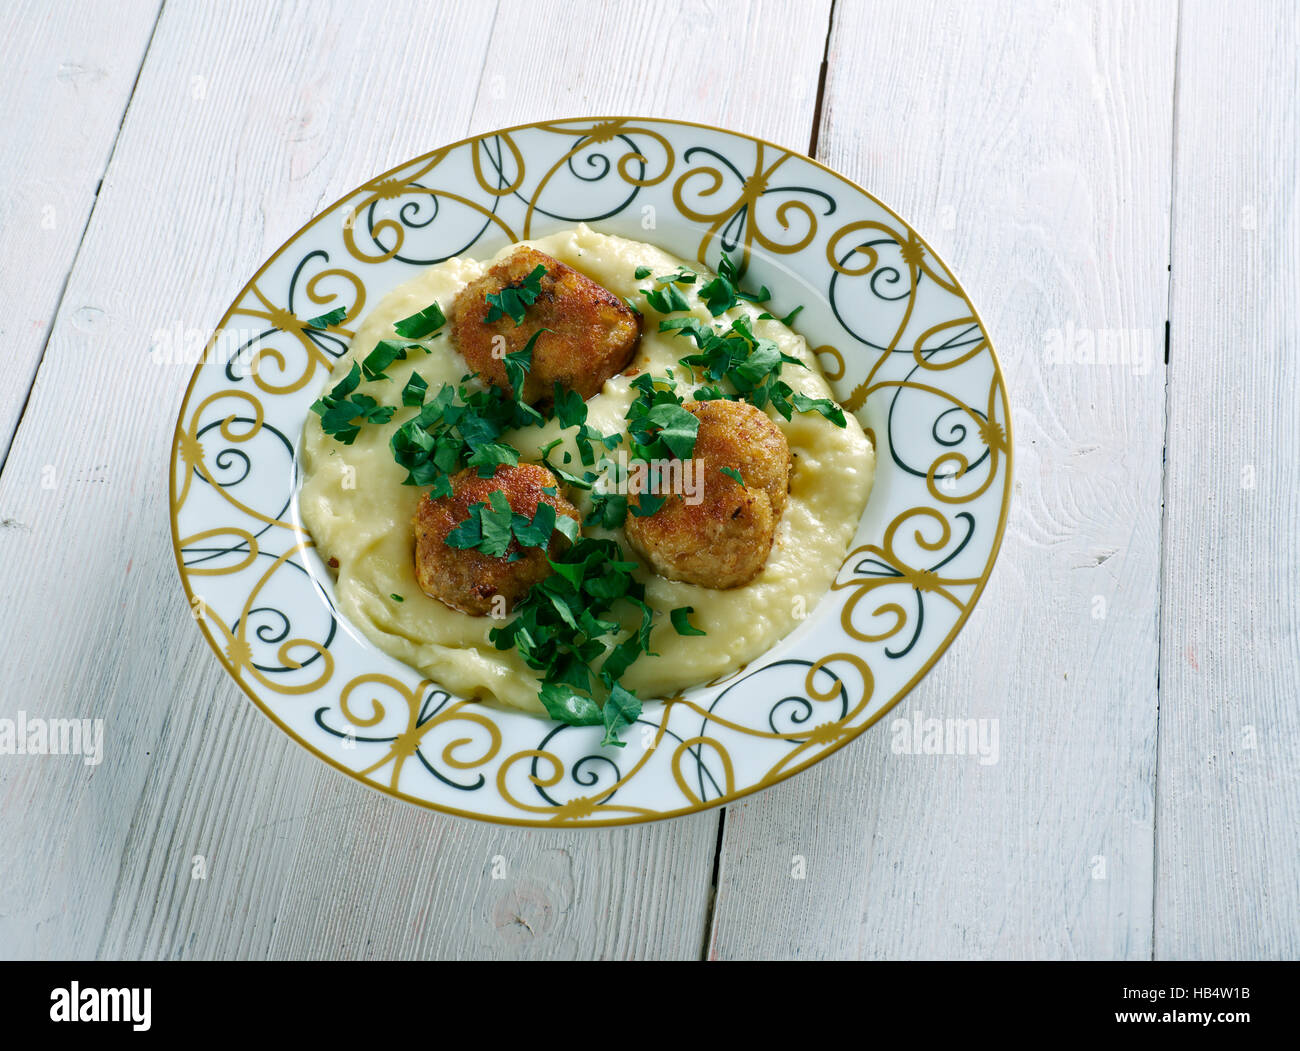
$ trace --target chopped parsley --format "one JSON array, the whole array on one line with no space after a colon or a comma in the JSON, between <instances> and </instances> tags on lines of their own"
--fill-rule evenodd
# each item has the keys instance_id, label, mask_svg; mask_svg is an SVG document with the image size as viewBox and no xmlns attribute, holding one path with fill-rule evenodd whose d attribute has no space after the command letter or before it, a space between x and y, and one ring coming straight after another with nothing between
<instances>
[{"instance_id":1,"label":"chopped parsley","mask_svg":"<svg viewBox=\"0 0 1300 1051\"><path fill-rule=\"evenodd\" d=\"M673 609L670 614L671 623L678 635L683 636L703 636L707 633L691 624L689 620L689 615L695 612L693 607L687 606Z\"/></svg>"},{"instance_id":2,"label":"chopped parsley","mask_svg":"<svg viewBox=\"0 0 1300 1051\"><path fill-rule=\"evenodd\" d=\"M343 321L347 314L347 308L340 307L303 322L305 327L315 330L324 330Z\"/></svg>"},{"instance_id":3,"label":"chopped parsley","mask_svg":"<svg viewBox=\"0 0 1300 1051\"><path fill-rule=\"evenodd\" d=\"M406 406L419 407L423 404L428 388L427 381L417 372L413 372L409 378L401 393L402 404Z\"/></svg>"},{"instance_id":4,"label":"chopped parsley","mask_svg":"<svg viewBox=\"0 0 1300 1051\"><path fill-rule=\"evenodd\" d=\"M516 561L523 557L523 548L547 548L557 531L571 542L578 536L578 523L566 515L558 515L553 505L544 501L539 502L532 519L513 511L504 494L500 490L489 493L489 503L477 502L469 508L469 517L452 529L446 539L447 545L460 549L477 549L492 557L506 557L512 542L517 542L520 549L509 556L508 561Z\"/></svg>"},{"instance_id":5,"label":"chopped parsley","mask_svg":"<svg viewBox=\"0 0 1300 1051\"><path fill-rule=\"evenodd\" d=\"M422 310L395 323L394 328L397 334L405 339L423 339L433 337L446 324L446 318L439 304L435 301Z\"/></svg>"},{"instance_id":6,"label":"chopped parsley","mask_svg":"<svg viewBox=\"0 0 1300 1051\"><path fill-rule=\"evenodd\" d=\"M491 477L498 464L518 464L518 450L498 440L509 430L531 425L540 426L547 422L539 412L495 386L472 391L462 385L445 384L434 395L425 398L419 413L395 430L389 442L396 462L409 472L403 484L431 487L431 496L437 498L451 494L450 476L465 467L476 467L481 478Z\"/></svg>"},{"instance_id":7,"label":"chopped parsley","mask_svg":"<svg viewBox=\"0 0 1300 1051\"><path fill-rule=\"evenodd\" d=\"M379 424L390 422L395 408L380 405L371 397L355 392L361 380L361 367L353 362L351 370L343 379L311 406L311 410L320 416L323 431L345 445L353 444L360 431L358 420L366 423Z\"/></svg>"},{"instance_id":8,"label":"chopped parsley","mask_svg":"<svg viewBox=\"0 0 1300 1051\"><path fill-rule=\"evenodd\" d=\"M550 329L538 328L519 351L505 355L503 359L507 380L516 399L522 399L522 391L526 376L532 366L532 356L535 345L540 336Z\"/></svg>"},{"instance_id":9,"label":"chopped parsley","mask_svg":"<svg viewBox=\"0 0 1300 1051\"><path fill-rule=\"evenodd\" d=\"M371 381L390 379L383 371L396 360L407 360L409 350L418 350L428 355L429 349L418 343L381 340L362 362L362 369L366 380Z\"/></svg>"},{"instance_id":10,"label":"chopped parsley","mask_svg":"<svg viewBox=\"0 0 1300 1051\"><path fill-rule=\"evenodd\" d=\"M659 324L660 332L671 331L690 336L696 343L698 351L679 360L713 383L696 393L696 400L730 398L718 384L725 381L745 400L762 409L770 405L787 420L796 412L817 411L837 427L847 426L843 412L831 399L810 397L796 392L780 378L783 366L788 364L806 368L803 362L782 352L774 341L754 335L750 318L737 318L725 329L703 323L696 317L664 319Z\"/></svg>"},{"instance_id":11,"label":"chopped parsley","mask_svg":"<svg viewBox=\"0 0 1300 1051\"><path fill-rule=\"evenodd\" d=\"M627 433L630 440L629 473L635 464L658 460L686 460L693 455L699 424L698 418L683 407L682 400L676 393L671 376L656 381L650 374L641 374L630 383L637 393L625 416ZM657 512L666 500L666 495L639 492L636 506L630 505L623 469L617 465L609 465L603 484L596 485L597 475L589 470L575 483L570 475L565 481L591 491L591 508L583 523L611 529L622 525L629 510L638 517L647 517ZM620 442L619 435L604 438L606 446L612 449Z\"/></svg>"},{"instance_id":12,"label":"chopped parsley","mask_svg":"<svg viewBox=\"0 0 1300 1051\"><path fill-rule=\"evenodd\" d=\"M764 303L770 298L770 291L763 285L757 293L744 291L740 286L737 267L727 255L723 254L720 258L716 276L700 288L700 294L712 316L717 317L726 311L736 307L741 300L753 303Z\"/></svg>"},{"instance_id":13,"label":"chopped parsley","mask_svg":"<svg viewBox=\"0 0 1300 1051\"><path fill-rule=\"evenodd\" d=\"M675 272L655 277L655 283L660 284L668 284L691 285L697 281L698 275L680 264ZM634 275L637 280L643 280L653 274L652 268L645 266L638 266L634 271Z\"/></svg>"},{"instance_id":14,"label":"chopped parsley","mask_svg":"<svg viewBox=\"0 0 1300 1051\"><path fill-rule=\"evenodd\" d=\"M637 390L637 396L628 408L626 415L628 433L631 439L632 458L648 460L661 459L688 459L693 453L700 420L682 406L682 400L671 386L661 386L646 372L632 380L631 386Z\"/></svg>"},{"instance_id":15,"label":"chopped parsley","mask_svg":"<svg viewBox=\"0 0 1300 1051\"><path fill-rule=\"evenodd\" d=\"M598 444L611 451L621 444L622 436L618 433L606 435L589 426L587 422L587 403L578 392L563 388L557 381L554 386L553 414L564 429L576 427L575 442L582 463L587 467L596 463L595 445Z\"/></svg>"},{"instance_id":16,"label":"chopped parsley","mask_svg":"<svg viewBox=\"0 0 1300 1051\"><path fill-rule=\"evenodd\" d=\"M532 587L527 595L515 608L513 619L503 627L492 629L488 636L498 649L516 648L529 666L544 673L539 698L553 719L573 725L605 725L603 744L621 746L617 733L640 717L641 699L618 683L622 675L639 656L648 653L654 611L645 602L644 586L632 575L638 563L626 560L615 541L583 537L549 563L556 572ZM639 615L639 624L624 635L624 624L615 613L617 607ZM607 693L603 706L595 698L600 685ZM603 657L598 672L593 667Z\"/></svg>"},{"instance_id":17,"label":"chopped parsley","mask_svg":"<svg viewBox=\"0 0 1300 1051\"><path fill-rule=\"evenodd\" d=\"M721 467L720 473L731 478L744 489L745 485L742 475L737 469L730 467Z\"/></svg>"},{"instance_id":18,"label":"chopped parsley","mask_svg":"<svg viewBox=\"0 0 1300 1051\"><path fill-rule=\"evenodd\" d=\"M674 283L670 282L661 287L650 289L639 290L649 306L661 314L667 314L690 310L690 305Z\"/></svg>"},{"instance_id":19,"label":"chopped parsley","mask_svg":"<svg viewBox=\"0 0 1300 1051\"><path fill-rule=\"evenodd\" d=\"M399 603L404 602L404 596L394 593L390 593L390 598Z\"/></svg>"},{"instance_id":20,"label":"chopped parsley","mask_svg":"<svg viewBox=\"0 0 1300 1051\"><path fill-rule=\"evenodd\" d=\"M545 265L539 264L519 283L505 287L498 293L486 293L484 299L489 308L485 319L488 324L508 315L517 327L524 319L527 308L533 304L541 293L541 280L547 271Z\"/></svg>"}]
</instances>

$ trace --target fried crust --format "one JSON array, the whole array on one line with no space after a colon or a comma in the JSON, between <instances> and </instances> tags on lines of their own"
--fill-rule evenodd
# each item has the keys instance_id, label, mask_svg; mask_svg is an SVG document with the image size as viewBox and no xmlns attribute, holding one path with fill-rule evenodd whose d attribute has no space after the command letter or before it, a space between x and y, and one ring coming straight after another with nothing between
<instances>
[{"instance_id":1,"label":"fried crust","mask_svg":"<svg viewBox=\"0 0 1300 1051\"><path fill-rule=\"evenodd\" d=\"M579 393L585 401L595 395L609 378L623 370L631 362L641 331L642 317L606 288L550 256L529 247L521 247L459 293L450 315L453 339L472 370L493 385L510 390L503 357L521 350L539 329L545 329L532 349L532 365L523 385L522 400L532 405L552 400L555 383ZM546 268L539 295L518 327L507 315L488 323L489 308L484 296L519 286L538 264ZM501 338L493 354L495 337Z\"/></svg>"},{"instance_id":2,"label":"fried crust","mask_svg":"<svg viewBox=\"0 0 1300 1051\"><path fill-rule=\"evenodd\" d=\"M785 435L765 413L745 401L714 400L684 404L700 421L693 457L703 462L702 500L692 506L682 494L671 494L654 514L642 518L629 511L624 529L631 545L661 576L710 588L727 589L744 585L757 576L767 561L787 496L792 462ZM732 468L742 476L743 486L721 470ZM639 506L638 496L631 495L628 506Z\"/></svg>"},{"instance_id":3,"label":"fried crust","mask_svg":"<svg viewBox=\"0 0 1300 1051\"><path fill-rule=\"evenodd\" d=\"M493 614L493 601L500 595L505 605L494 612L508 613L534 585L552 572L546 557L556 555L568 541L556 533L548 549L523 548L513 539L504 557L494 557L476 549L458 549L445 544L451 530L469 518L471 505L488 502L491 492L502 491L513 511L532 520L540 503L549 503L558 513L580 522L579 511L559 494L557 478L547 469L536 464L498 465L492 478L479 478L476 467L464 470L451 477L452 495L435 499L427 496L419 502L413 521L415 536L414 564L417 581L424 593L452 608L474 616ZM556 495L542 491L552 487Z\"/></svg>"}]
</instances>

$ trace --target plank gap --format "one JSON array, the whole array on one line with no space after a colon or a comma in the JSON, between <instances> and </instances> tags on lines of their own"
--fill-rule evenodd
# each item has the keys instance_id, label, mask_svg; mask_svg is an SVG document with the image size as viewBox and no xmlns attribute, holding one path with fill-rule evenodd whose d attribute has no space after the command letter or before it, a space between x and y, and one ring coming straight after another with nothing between
<instances>
[{"instance_id":1,"label":"plank gap","mask_svg":"<svg viewBox=\"0 0 1300 1051\"><path fill-rule=\"evenodd\" d=\"M822 59L819 69L808 155L815 158L818 143L829 56L829 48L834 25L835 7L837 0L831 0Z\"/></svg>"}]
</instances>

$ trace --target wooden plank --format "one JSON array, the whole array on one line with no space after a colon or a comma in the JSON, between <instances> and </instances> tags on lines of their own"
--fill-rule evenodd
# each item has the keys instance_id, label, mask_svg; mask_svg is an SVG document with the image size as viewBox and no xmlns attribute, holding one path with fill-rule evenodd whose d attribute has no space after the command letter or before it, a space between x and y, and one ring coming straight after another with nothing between
<instances>
[{"instance_id":1,"label":"wooden plank","mask_svg":"<svg viewBox=\"0 0 1300 1051\"><path fill-rule=\"evenodd\" d=\"M711 62L680 68L639 52L649 27L632 4L600 21L574 20L565 3L484 6L358 5L341 2L277 10L259 4L174 6L165 11L0 488L0 561L18 568L0 616L0 712L104 717L107 759L95 769L57 760L5 760L0 771L0 884L15 891L0 912L0 952L16 956L173 957L697 957L701 949L716 842L717 813L655 826L583 833L514 830L444 818L381 796L332 772L277 731L228 680L194 629L171 562L163 469L188 369L155 366L147 352L151 332L168 327L211 329L246 275L318 208L380 170L441 143L515 118L647 108L646 99L695 99L694 117L807 141L828 10L793 4L736 7L730 21L800 16L801 27L755 53L745 35L715 35ZM721 69L756 68L761 60L781 82L807 84L761 107L751 94L709 89ZM481 82L488 71L520 70L515 104ZM660 6L662 18L697 18L684 2ZM101 312L92 336L78 325L89 307ZM95 441L68 441L69 420ZM54 467L54 489L39 486L46 463ZM84 372L92 350L99 361L92 384ZM201 854L207 878L191 878ZM585 86L572 95L576 68Z\"/></svg>"},{"instance_id":2,"label":"wooden plank","mask_svg":"<svg viewBox=\"0 0 1300 1051\"><path fill-rule=\"evenodd\" d=\"M836 5L819 138L821 159L868 187L916 225L963 280L999 352L1010 388L1017 462L1010 524L991 584L952 649L907 700L861 740L806 774L728 810L710 957L1147 957L1151 956L1158 584L1164 389L1159 347L1165 321L1175 5L880 2ZM892 722L914 716L998 720L999 760L984 766L977 757L895 754ZM1152 355L1147 367L1056 360L1056 339L1076 347L1085 335L1093 340L1133 337Z\"/></svg>"},{"instance_id":3,"label":"wooden plank","mask_svg":"<svg viewBox=\"0 0 1300 1051\"><path fill-rule=\"evenodd\" d=\"M579 17L573 5L510 0L501 4L475 107L473 131L482 132L527 121L594 115L643 115L715 124L807 152L830 13L830 0L800 3L789 0L730 0L708 4L677 1L649 4L628 0L584 6Z\"/></svg>"},{"instance_id":4,"label":"wooden plank","mask_svg":"<svg viewBox=\"0 0 1300 1051\"><path fill-rule=\"evenodd\" d=\"M107 6L27 0L0 8L0 41L4 41L5 60L0 64L0 113L5 114L5 148L0 154L0 283L6 308L0 313L0 336L5 346L6 382L0 386L0 469L3 465L49 334L50 326L92 208L159 11L159 0L127 0Z\"/></svg>"},{"instance_id":5,"label":"wooden plank","mask_svg":"<svg viewBox=\"0 0 1300 1051\"><path fill-rule=\"evenodd\" d=\"M1163 586L1155 951L1164 958L1295 958L1300 955L1300 738L1300 649L1296 613L1300 600L1300 564L1293 553L1300 525L1294 449L1300 444L1300 342L1295 329L1300 310L1300 157L1296 86L1300 81L1300 17L1292 4L1261 2L1224 6L1197 1L1183 4L1179 41Z\"/></svg>"}]
</instances>

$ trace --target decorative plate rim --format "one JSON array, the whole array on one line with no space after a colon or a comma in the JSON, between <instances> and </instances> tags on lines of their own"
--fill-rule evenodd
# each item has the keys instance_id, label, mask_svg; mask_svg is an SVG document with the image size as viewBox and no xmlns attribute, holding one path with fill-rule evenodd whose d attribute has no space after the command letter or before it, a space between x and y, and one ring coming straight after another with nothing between
<instances>
[{"instance_id":1,"label":"decorative plate rim","mask_svg":"<svg viewBox=\"0 0 1300 1051\"><path fill-rule=\"evenodd\" d=\"M406 160L362 182L322 208L278 246L241 287L210 336L186 386L177 415L167 467L172 554L191 611L197 598L189 582L182 552L177 500L177 465L190 398L218 337L244 298L268 269L300 238L366 186L373 185L419 163L482 140L548 125L565 125L577 122L647 122L709 131L769 147L812 165L869 200L898 222L944 268L965 301L986 342L996 384L1003 391L1006 475L995 531L984 570L973 587L969 602L920 668L898 690L894 697L858 726L847 727L840 739L763 781L674 810L597 820L563 820L541 815L531 820L480 813L423 799L372 780L346 766L293 731L244 681L202 617L193 617L217 660L248 699L282 732L317 759L369 789L427 810L473 821L518 828L611 828L666 821L726 806L769 789L837 753L890 713L940 661L963 629L982 596L999 558L1009 515L1015 463L1011 404L1005 376L993 341L978 310L951 264L901 215L869 190L817 159L762 137L708 123L648 115L580 115L532 120L467 136Z\"/></svg>"}]
</instances>

